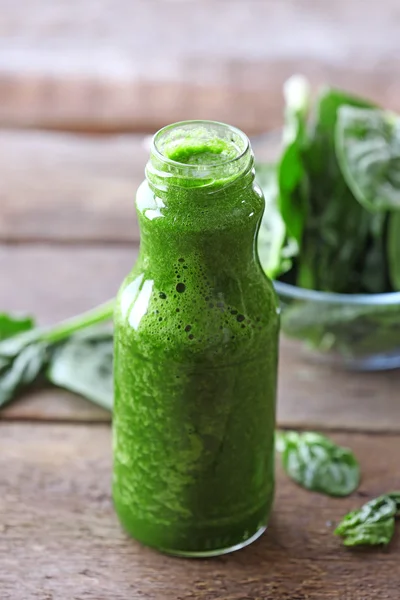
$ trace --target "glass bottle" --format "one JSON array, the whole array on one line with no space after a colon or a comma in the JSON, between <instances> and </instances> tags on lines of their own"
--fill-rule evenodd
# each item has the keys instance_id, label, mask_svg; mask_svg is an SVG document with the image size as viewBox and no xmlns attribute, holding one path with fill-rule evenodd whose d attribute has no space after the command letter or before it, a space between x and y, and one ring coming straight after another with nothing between
<instances>
[{"instance_id":1,"label":"glass bottle","mask_svg":"<svg viewBox=\"0 0 400 600\"><path fill-rule=\"evenodd\" d=\"M114 470L113 489L115 508L124 527L138 541L168 553L186 556L213 556L241 548L260 536L267 524L274 492L274 437L279 318L275 294L258 261L256 237L264 207L263 194L254 181L254 159L247 136L232 126L206 121L188 121L165 127L154 136L145 179L138 191L136 203L141 233L139 260L123 283L118 296L115 318L115 401L113 425Z\"/></svg>"}]
</instances>

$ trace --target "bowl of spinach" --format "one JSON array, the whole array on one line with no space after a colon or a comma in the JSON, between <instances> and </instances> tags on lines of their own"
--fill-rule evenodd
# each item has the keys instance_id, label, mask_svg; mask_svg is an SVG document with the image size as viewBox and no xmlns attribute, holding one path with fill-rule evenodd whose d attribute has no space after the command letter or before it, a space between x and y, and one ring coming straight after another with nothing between
<instances>
[{"instance_id":1,"label":"bowl of spinach","mask_svg":"<svg viewBox=\"0 0 400 600\"><path fill-rule=\"evenodd\" d=\"M371 370L400 367L400 117L365 100L333 88L323 87L312 102L308 82L302 76L294 76L285 85L285 125L278 144L276 134L259 138L253 144L256 157L257 179L264 192L266 207L258 238L260 261L266 273L273 279L282 306L282 332L288 336L302 340L322 357L352 369Z\"/></svg>"}]
</instances>

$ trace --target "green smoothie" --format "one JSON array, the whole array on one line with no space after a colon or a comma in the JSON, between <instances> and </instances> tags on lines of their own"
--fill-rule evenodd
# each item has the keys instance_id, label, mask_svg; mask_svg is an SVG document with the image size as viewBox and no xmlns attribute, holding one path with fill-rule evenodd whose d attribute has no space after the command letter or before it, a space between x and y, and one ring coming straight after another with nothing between
<instances>
[{"instance_id":1,"label":"green smoothie","mask_svg":"<svg viewBox=\"0 0 400 600\"><path fill-rule=\"evenodd\" d=\"M115 378L113 495L117 513L125 529L142 543L169 553L191 556L215 555L242 547L260 535L266 526L274 493L274 449L275 403L279 317L273 288L261 269L256 250L256 236L264 208L263 194L254 182L253 156L246 136L234 128L219 123L195 121L168 126L155 135L145 181L139 188L136 203L141 233L141 245L138 261L124 282L119 293L115 318Z\"/></svg>"}]
</instances>

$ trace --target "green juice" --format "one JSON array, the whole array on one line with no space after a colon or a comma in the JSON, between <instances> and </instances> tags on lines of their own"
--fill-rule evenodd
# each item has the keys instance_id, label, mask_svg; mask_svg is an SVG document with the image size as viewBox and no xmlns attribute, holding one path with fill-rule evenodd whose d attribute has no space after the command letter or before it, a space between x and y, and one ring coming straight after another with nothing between
<instances>
[{"instance_id":1,"label":"green juice","mask_svg":"<svg viewBox=\"0 0 400 600\"><path fill-rule=\"evenodd\" d=\"M118 297L115 319L115 402L113 428L114 452L113 494L116 510L125 529L140 542L169 553L195 557L215 555L242 547L260 535L266 526L274 494L274 449L275 403L279 319L275 294L259 263L256 248L256 236L264 208L263 194L254 182L253 156L246 136L234 128L218 123L198 121L174 124L162 130L155 136L144 183L139 187L136 203L141 233L141 245L138 261L123 283Z\"/></svg>"}]
</instances>

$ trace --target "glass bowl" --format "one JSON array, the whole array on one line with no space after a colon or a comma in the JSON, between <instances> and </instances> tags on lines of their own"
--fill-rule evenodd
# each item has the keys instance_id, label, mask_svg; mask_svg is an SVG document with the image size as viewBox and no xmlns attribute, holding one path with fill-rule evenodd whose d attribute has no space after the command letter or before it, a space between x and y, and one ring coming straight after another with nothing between
<instances>
[{"instance_id":1,"label":"glass bowl","mask_svg":"<svg viewBox=\"0 0 400 600\"><path fill-rule=\"evenodd\" d=\"M400 368L400 292L377 294L337 294L304 289L275 280L274 285L281 303L281 331L288 337L302 340L318 359L330 362L351 370L368 371Z\"/></svg>"},{"instance_id":2,"label":"glass bowl","mask_svg":"<svg viewBox=\"0 0 400 600\"><path fill-rule=\"evenodd\" d=\"M288 337L302 340L307 347L309 356L315 360L329 362L348 369L366 371L400 368L400 292L379 294L339 294L310 290L275 281L274 285L281 303L281 331ZM257 162L274 162L280 154L282 131L276 130L250 139Z\"/></svg>"}]
</instances>

